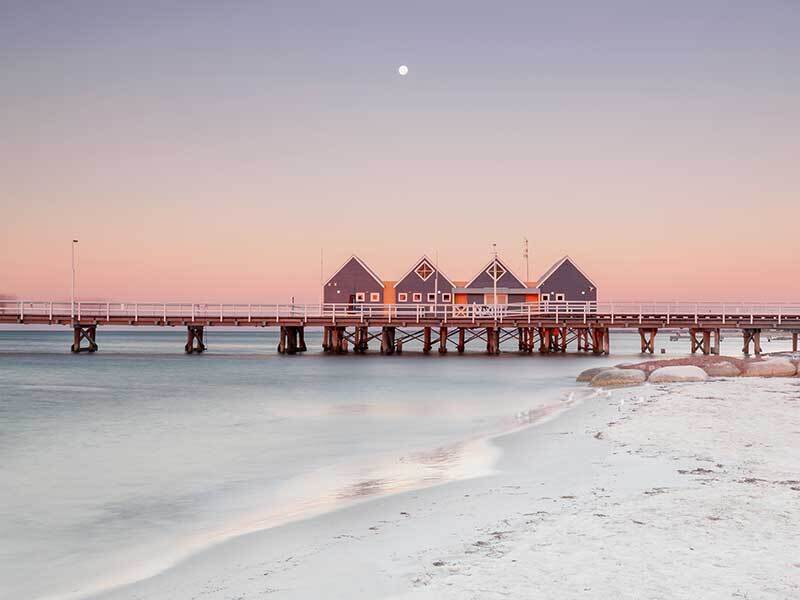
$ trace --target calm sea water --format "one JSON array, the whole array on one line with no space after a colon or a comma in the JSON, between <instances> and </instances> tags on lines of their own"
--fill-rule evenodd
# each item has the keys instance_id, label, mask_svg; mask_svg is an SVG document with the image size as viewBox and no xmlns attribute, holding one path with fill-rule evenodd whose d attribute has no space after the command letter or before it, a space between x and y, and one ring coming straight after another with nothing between
<instances>
[{"instance_id":1,"label":"calm sea water","mask_svg":"<svg viewBox=\"0 0 800 600\"><path fill-rule=\"evenodd\" d=\"M423 357L409 344L403 356L324 356L319 350L321 334L308 334L309 353L287 358L276 354L277 337L273 332L210 331L206 355L183 355L183 330L127 331L99 329L97 355L73 355L68 352L71 334L65 330L0 330L0 598L82 598L92 592L155 574L191 553L232 536L334 509L373 496L488 472L495 457L483 438L512 428L549 409L564 406L576 374L584 368L638 358L638 338L630 335L612 335L612 357L483 355L479 352ZM671 356L687 353L689 341L669 342L665 335L658 343ZM739 338L724 341L723 352L740 352ZM771 349L788 349L788 341L765 345Z\"/></svg>"}]
</instances>

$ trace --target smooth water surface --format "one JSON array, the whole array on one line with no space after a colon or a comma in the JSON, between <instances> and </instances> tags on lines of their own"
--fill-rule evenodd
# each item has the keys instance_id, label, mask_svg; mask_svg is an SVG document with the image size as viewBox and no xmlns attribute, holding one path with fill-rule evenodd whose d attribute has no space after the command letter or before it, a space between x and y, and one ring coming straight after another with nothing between
<instances>
[{"instance_id":1,"label":"smooth water surface","mask_svg":"<svg viewBox=\"0 0 800 600\"><path fill-rule=\"evenodd\" d=\"M294 357L276 355L275 332L210 330L207 354L183 355L183 330L98 330L99 353L70 355L70 331L17 328L0 331L0 561L0 598L82 597L91 592L155 574L189 554L231 536L323 512L372 496L486 473L497 453L481 440L565 404L576 374L584 368L639 358L637 335L613 335L611 357L518 355L484 356L477 345L467 355L423 356L410 344L403 356L324 356L319 350L321 335L312 331L307 337L310 352ZM689 341L669 342L665 335L656 346L669 348L668 357L688 351ZM740 339L731 337L722 350L740 352Z\"/></svg>"}]
</instances>

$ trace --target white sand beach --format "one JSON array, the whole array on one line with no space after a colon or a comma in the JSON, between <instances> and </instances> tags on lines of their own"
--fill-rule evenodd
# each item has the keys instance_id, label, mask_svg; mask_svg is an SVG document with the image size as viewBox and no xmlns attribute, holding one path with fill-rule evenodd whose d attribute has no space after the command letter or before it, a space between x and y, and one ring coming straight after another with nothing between
<instances>
[{"instance_id":1,"label":"white sand beach","mask_svg":"<svg viewBox=\"0 0 800 600\"><path fill-rule=\"evenodd\" d=\"M492 441L503 451L494 474L368 501L346 509L237 538L202 552L157 576L100 596L113 599L200 598L216 600L266 598L800 598L800 378L743 378L700 383L648 385L600 394L554 419Z\"/></svg>"}]
</instances>

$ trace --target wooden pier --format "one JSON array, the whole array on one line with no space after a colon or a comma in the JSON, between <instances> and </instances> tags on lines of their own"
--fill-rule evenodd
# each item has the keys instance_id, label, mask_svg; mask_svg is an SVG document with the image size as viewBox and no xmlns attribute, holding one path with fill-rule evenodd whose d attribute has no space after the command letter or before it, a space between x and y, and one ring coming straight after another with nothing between
<instances>
[{"instance_id":1,"label":"wooden pier","mask_svg":"<svg viewBox=\"0 0 800 600\"><path fill-rule=\"evenodd\" d=\"M185 327L187 332L186 354L202 353L205 349L204 332L208 327L279 328L278 352L293 355L306 351L305 328L314 326L323 330L323 350L328 353L367 352L372 342L385 355L400 353L409 341L421 341L423 353L447 353L450 348L462 354L469 344L481 344L488 354L499 354L501 343L516 339L519 352L546 354L567 352L572 344L578 352L609 354L610 330L638 330L642 353L655 353L655 338L660 329L679 329L688 331L691 353L718 354L722 328L741 330L744 355L761 353L761 331L778 330L791 335L793 351L797 351L800 331L800 304L648 303L548 302L494 305L468 304L410 305L394 304L325 304L321 305L97 302L0 301L0 323L70 326L74 330L72 352L98 351L97 328L109 326Z\"/></svg>"}]
</instances>

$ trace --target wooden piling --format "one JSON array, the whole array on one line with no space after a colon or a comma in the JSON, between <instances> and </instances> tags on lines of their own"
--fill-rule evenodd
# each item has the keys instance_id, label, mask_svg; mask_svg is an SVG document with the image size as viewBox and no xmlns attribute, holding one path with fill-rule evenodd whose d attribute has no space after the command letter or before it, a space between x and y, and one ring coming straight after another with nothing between
<instances>
[{"instance_id":1,"label":"wooden piling","mask_svg":"<svg viewBox=\"0 0 800 600\"><path fill-rule=\"evenodd\" d=\"M395 339L396 331L395 327L382 327L381 348L381 353L387 355L392 355L395 350Z\"/></svg>"},{"instance_id":2,"label":"wooden piling","mask_svg":"<svg viewBox=\"0 0 800 600\"><path fill-rule=\"evenodd\" d=\"M463 354L465 350L465 328L460 327L458 332L458 336L457 351L459 354Z\"/></svg>"},{"instance_id":3,"label":"wooden piling","mask_svg":"<svg viewBox=\"0 0 800 600\"><path fill-rule=\"evenodd\" d=\"M285 354L286 352L287 336L286 327L280 327L279 340L278 348L277 349L280 354Z\"/></svg>"},{"instance_id":4,"label":"wooden piling","mask_svg":"<svg viewBox=\"0 0 800 600\"><path fill-rule=\"evenodd\" d=\"M487 354L494 355L499 354L499 329L494 327L486 327Z\"/></svg>"},{"instance_id":5,"label":"wooden piling","mask_svg":"<svg viewBox=\"0 0 800 600\"><path fill-rule=\"evenodd\" d=\"M711 354L711 330L704 329L702 333L703 337L703 355L707 355Z\"/></svg>"},{"instance_id":6,"label":"wooden piling","mask_svg":"<svg viewBox=\"0 0 800 600\"><path fill-rule=\"evenodd\" d=\"M438 351L441 355L447 353L447 349L448 327L440 327L439 332L439 347Z\"/></svg>"},{"instance_id":7,"label":"wooden piling","mask_svg":"<svg viewBox=\"0 0 800 600\"><path fill-rule=\"evenodd\" d=\"M364 326L359 326L355 328L354 337L355 338L354 345L354 352L359 353L365 353L368 349L368 344L369 334L368 327Z\"/></svg>"},{"instance_id":8,"label":"wooden piling","mask_svg":"<svg viewBox=\"0 0 800 600\"><path fill-rule=\"evenodd\" d=\"M705 329L690 328L691 353L694 354L699 350L705 355L711 354L711 330Z\"/></svg>"},{"instance_id":9,"label":"wooden piling","mask_svg":"<svg viewBox=\"0 0 800 600\"><path fill-rule=\"evenodd\" d=\"M721 331L718 327L712 330L712 334L713 340L711 350L712 354L716 355L720 355Z\"/></svg>"},{"instance_id":10,"label":"wooden piling","mask_svg":"<svg viewBox=\"0 0 800 600\"><path fill-rule=\"evenodd\" d=\"M549 353L551 350L551 333L549 328L539 328L540 347L539 349L540 353Z\"/></svg>"},{"instance_id":11,"label":"wooden piling","mask_svg":"<svg viewBox=\"0 0 800 600\"><path fill-rule=\"evenodd\" d=\"M330 352L339 354L348 352L348 348L347 340L345 336L346 331L344 327L335 326L331 327L330 336Z\"/></svg>"},{"instance_id":12,"label":"wooden piling","mask_svg":"<svg viewBox=\"0 0 800 600\"><path fill-rule=\"evenodd\" d=\"M742 330L744 341L743 353L746 357L750 355L750 344L753 343L753 350L756 355L760 355L762 351L760 341L761 330L759 329L746 328Z\"/></svg>"},{"instance_id":13,"label":"wooden piling","mask_svg":"<svg viewBox=\"0 0 800 600\"><path fill-rule=\"evenodd\" d=\"M798 353L798 342L799 332L795 331L793 332L792 333L792 352L796 353L797 351Z\"/></svg>"},{"instance_id":14,"label":"wooden piling","mask_svg":"<svg viewBox=\"0 0 800 600\"><path fill-rule=\"evenodd\" d=\"M278 348L278 353L293 355L297 353L299 349L299 343L300 327L292 326L281 326L280 331L280 336Z\"/></svg>"},{"instance_id":15,"label":"wooden piling","mask_svg":"<svg viewBox=\"0 0 800 600\"><path fill-rule=\"evenodd\" d=\"M610 352L610 345L609 332L608 328L596 327L591 328L592 350L594 354L604 354L608 355Z\"/></svg>"},{"instance_id":16,"label":"wooden piling","mask_svg":"<svg viewBox=\"0 0 800 600\"><path fill-rule=\"evenodd\" d=\"M304 336L304 327L297 327L298 335L298 349L297 347L298 352L306 352L307 348Z\"/></svg>"},{"instance_id":17,"label":"wooden piling","mask_svg":"<svg viewBox=\"0 0 800 600\"><path fill-rule=\"evenodd\" d=\"M327 352L333 353L336 352L336 327L328 327L328 345Z\"/></svg>"},{"instance_id":18,"label":"wooden piling","mask_svg":"<svg viewBox=\"0 0 800 600\"><path fill-rule=\"evenodd\" d=\"M535 341L534 328L528 327L524 328L525 334L525 344L523 349L527 353L532 353L534 347Z\"/></svg>"},{"instance_id":19,"label":"wooden piling","mask_svg":"<svg viewBox=\"0 0 800 600\"><path fill-rule=\"evenodd\" d=\"M429 354L432 348L431 339L431 327L424 327L423 332L423 354Z\"/></svg>"},{"instance_id":20,"label":"wooden piling","mask_svg":"<svg viewBox=\"0 0 800 600\"><path fill-rule=\"evenodd\" d=\"M73 324L73 343L70 348L72 353L78 353L86 351L92 353L97 351L98 347L96 340L96 324ZM87 340L87 347L82 345L83 340Z\"/></svg>"},{"instance_id":21,"label":"wooden piling","mask_svg":"<svg viewBox=\"0 0 800 600\"><path fill-rule=\"evenodd\" d=\"M328 326L323 326L323 333L322 348L324 352L331 352L331 330L332 328Z\"/></svg>"},{"instance_id":22,"label":"wooden piling","mask_svg":"<svg viewBox=\"0 0 800 600\"><path fill-rule=\"evenodd\" d=\"M187 341L185 345L185 352L188 354L197 353L201 353L205 351L204 338L204 326L191 326L191 325L187 327Z\"/></svg>"},{"instance_id":23,"label":"wooden piling","mask_svg":"<svg viewBox=\"0 0 800 600\"><path fill-rule=\"evenodd\" d=\"M639 328L641 347L641 353L647 353L654 354L655 340L658 329L656 328Z\"/></svg>"}]
</instances>

